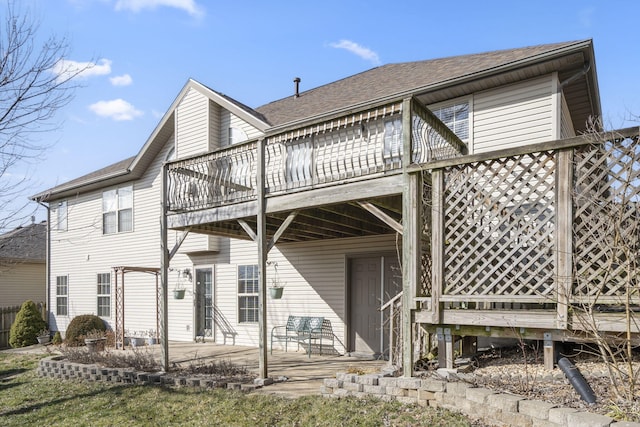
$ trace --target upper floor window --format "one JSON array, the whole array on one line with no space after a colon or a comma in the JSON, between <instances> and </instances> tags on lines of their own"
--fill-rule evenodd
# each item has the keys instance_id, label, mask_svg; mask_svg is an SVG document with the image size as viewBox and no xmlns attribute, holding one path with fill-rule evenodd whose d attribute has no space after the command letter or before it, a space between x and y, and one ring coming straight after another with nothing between
<instances>
[{"instance_id":1,"label":"upper floor window","mask_svg":"<svg viewBox=\"0 0 640 427\"><path fill-rule=\"evenodd\" d=\"M103 210L103 234L109 234L132 231L133 227L133 190L131 185L103 192L102 204Z\"/></svg>"},{"instance_id":2,"label":"upper floor window","mask_svg":"<svg viewBox=\"0 0 640 427\"><path fill-rule=\"evenodd\" d=\"M431 109L434 115L452 130L461 140L465 141L469 139L469 113L470 107L468 101L451 104L444 104Z\"/></svg>"},{"instance_id":3,"label":"upper floor window","mask_svg":"<svg viewBox=\"0 0 640 427\"><path fill-rule=\"evenodd\" d=\"M57 210L57 225L56 229L59 231L67 231L67 200L58 203Z\"/></svg>"}]
</instances>

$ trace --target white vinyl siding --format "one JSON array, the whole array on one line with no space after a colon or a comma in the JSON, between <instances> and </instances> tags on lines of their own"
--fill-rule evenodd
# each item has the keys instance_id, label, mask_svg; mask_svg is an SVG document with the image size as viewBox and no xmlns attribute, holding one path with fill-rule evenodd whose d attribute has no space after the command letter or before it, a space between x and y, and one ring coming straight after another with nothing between
<instances>
[{"instance_id":1,"label":"white vinyl siding","mask_svg":"<svg viewBox=\"0 0 640 427\"><path fill-rule=\"evenodd\" d=\"M176 158L181 158L203 153L209 151L209 99L197 90L190 88L185 95L176 109L175 114L176 141L177 153Z\"/></svg>"},{"instance_id":2,"label":"white vinyl siding","mask_svg":"<svg viewBox=\"0 0 640 427\"><path fill-rule=\"evenodd\" d=\"M269 253L269 261L278 265L279 281L285 285L282 300L267 299L267 327L269 331L273 326L286 324L288 315L323 316L331 321L335 335L341 342L345 342L348 311L346 306L347 272L347 257L364 254L396 253L396 242L394 233L362 238L336 239L284 244L276 245ZM257 247L252 241L230 240L228 251L213 258L216 263L216 278L215 297L219 315L234 327L236 345L258 346L258 323L238 323L237 302L237 269L239 265L249 265L257 262ZM267 283L270 283L275 271L272 267L267 267L266 275ZM224 338L218 327L216 341L222 343ZM345 348L336 340L336 350L343 353ZM278 348L279 344L274 342L274 348ZM293 259L296 265L290 264Z\"/></svg>"},{"instance_id":3,"label":"white vinyl siding","mask_svg":"<svg viewBox=\"0 0 640 427\"><path fill-rule=\"evenodd\" d=\"M565 139L563 138L568 138L576 136L572 120L570 114L569 109L564 96L562 96L561 122L561 134L560 138Z\"/></svg>"},{"instance_id":4,"label":"white vinyl siding","mask_svg":"<svg viewBox=\"0 0 640 427\"><path fill-rule=\"evenodd\" d=\"M473 113L473 151L477 153L548 141L556 139L553 131L554 115L559 114L554 106L552 94L553 83L551 75L474 94Z\"/></svg>"},{"instance_id":5,"label":"white vinyl siding","mask_svg":"<svg viewBox=\"0 0 640 427\"><path fill-rule=\"evenodd\" d=\"M140 179L133 182L135 209L132 232L111 235L103 239L101 223L102 209L102 190L80 194L69 201L69 228L64 234L52 230L51 249L51 276L52 302L55 302L56 276L66 275L73 268L69 283L68 316L60 316L50 320L55 329L64 332L70 320L77 315L90 313L97 314L96 272L108 272L117 266L160 268L160 207L161 166L173 144L172 136ZM125 328L133 332L141 332L158 328L156 321L156 275L132 271L124 275L125 288L124 293ZM174 300L171 295L169 299L169 340L184 341L193 341L192 299L188 298L181 300ZM179 253L171 260L171 268L183 270L194 266L186 255ZM169 241L172 246L181 233L169 230ZM169 274L169 289L174 289L177 280L175 274ZM183 285L188 291L187 295L192 295L192 282L183 280ZM115 328L115 316L103 319L111 328ZM112 275L112 295L115 295L115 280ZM122 276L118 272L118 286L122 288Z\"/></svg>"}]
</instances>

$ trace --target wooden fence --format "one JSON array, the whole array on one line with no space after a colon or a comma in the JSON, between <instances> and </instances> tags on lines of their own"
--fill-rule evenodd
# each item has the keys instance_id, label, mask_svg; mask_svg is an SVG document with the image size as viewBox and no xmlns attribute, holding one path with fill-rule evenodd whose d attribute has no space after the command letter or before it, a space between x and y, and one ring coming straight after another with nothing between
<instances>
[{"instance_id":1,"label":"wooden fence","mask_svg":"<svg viewBox=\"0 0 640 427\"><path fill-rule=\"evenodd\" d=\"M21 306L17 306L5 307L0 307L0 349L5 349L11 347L9 346L10 328L14 321ZM41 302L36 304L41 313L42 317L46 322L46 307L45 303Z\"/></svg>"}]
</instances>

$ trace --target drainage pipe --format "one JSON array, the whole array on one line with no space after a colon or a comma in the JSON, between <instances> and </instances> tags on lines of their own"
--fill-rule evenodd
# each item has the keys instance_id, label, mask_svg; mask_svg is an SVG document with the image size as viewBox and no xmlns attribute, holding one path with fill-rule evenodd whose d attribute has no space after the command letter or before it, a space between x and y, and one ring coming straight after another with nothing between
<instances>
[{"instance_id":1,"label":"drainage pipe","mask_svg":"<svg viewBox=\"0 0 640 427\"><path fill-rule=\"evenodd\" d=\"M558 366L566 376L570 383L578 393L584 401L591 405L596 402L596 397L592 389L575 365L565 357L561 358L557 363Z\"/></svg>"}]
</instances>

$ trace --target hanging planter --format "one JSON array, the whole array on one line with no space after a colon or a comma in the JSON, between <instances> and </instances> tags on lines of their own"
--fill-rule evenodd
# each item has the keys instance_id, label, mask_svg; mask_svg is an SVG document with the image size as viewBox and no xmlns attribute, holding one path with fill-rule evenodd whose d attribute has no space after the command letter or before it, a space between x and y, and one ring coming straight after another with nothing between
<instances>
[{"instance_id":1,"label":"hanging planter","mask_svg":"<svg viewBox=\"0 0 640 427\"><path fill-rule=\"evenodd\" d=\"M174 299L178 299L179 300L184 299L185 295L186 289L174 289L173 291Z\"/></svg>"},{"instance_id":2,"label":"hanging planter","mask_svg":"<svg viewBox=\"0 0 640 427\"><path fill-rule=\"evenodd\" d=\"M269 290L271 299L281 299L283 294L283 287L270 287Z\"/></svg>"}]
</instances>

